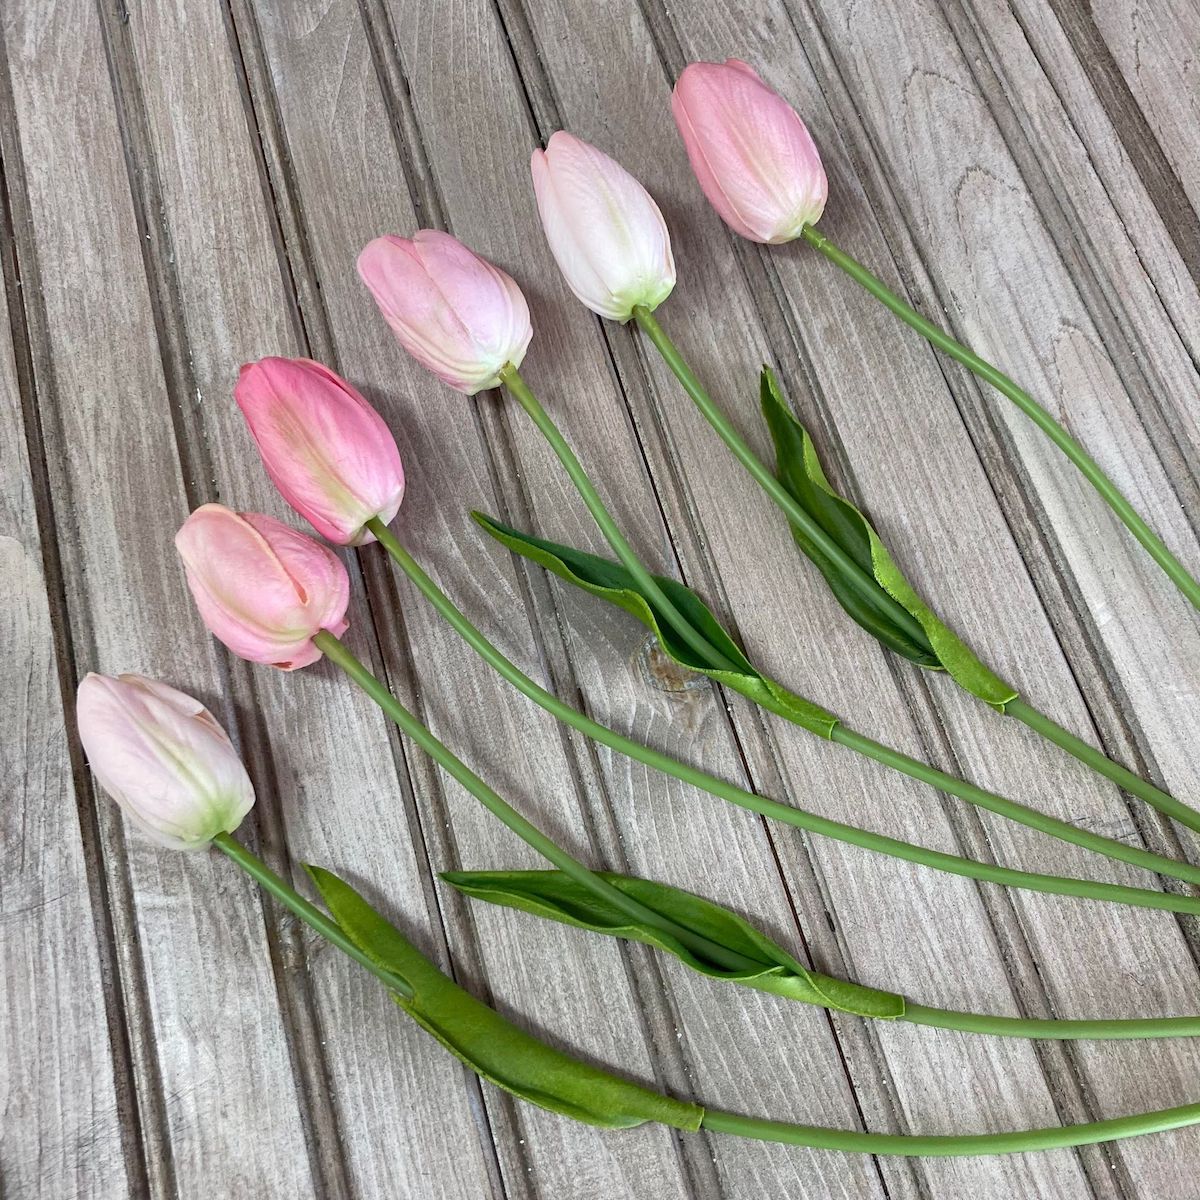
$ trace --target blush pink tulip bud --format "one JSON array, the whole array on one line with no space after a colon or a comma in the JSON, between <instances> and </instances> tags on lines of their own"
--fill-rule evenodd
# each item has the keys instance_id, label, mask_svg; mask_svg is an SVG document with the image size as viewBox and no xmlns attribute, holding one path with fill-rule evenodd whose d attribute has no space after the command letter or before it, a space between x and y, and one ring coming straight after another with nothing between
<instances>
[{"instance_id":1,"label":"blush pink tulip bud","mask_svg":"<svg viewBox=\"0 0 1200 1200\"><path fill-rule=\"evenodd\" d=\"M175 544L185 566L188 583L204 623L213 634L239 657L289 670L309 665L322 656L312 639L322 629L339 636L346 629L349 585L346 569L332 551L315 540L266 515L235 512L219 504L207 504L192 512L176 535Z\"/></svg>"},{"instance_id":2,"label":"blush pink tulip bud","mask_svg":"<svg viewBox=\"0 0 1200 1200\"><path fill-rule=\"evenodd\" d=\"M110 677L90 672L78 686L76 723L91 768L102 788L120 805L132 822L160 843L174 849L194 850L206 846L218 833L235 831L255 801L254 791L246 771L224 730L205 707L188 695L158 681L133 674Z\"/></svg>"},{"instance_id":3,"label":"blush pink tulip bud","mask_svg":"<svg viewBox=\"0 0 1200 1200\"><path fill-rule=\"evenodd\" d=\"M404 495L404 473L397 445L385 422L358 392L328 368L311 360L270 357L242 367L234 394L257 445L268 474L287 502L329 540L342 545L356 545L376 540L364 524L376 516L386 524L394 518Z\"/></svg>"},{"instance_id":4,"label":"blush pink tulip bud","mask_svg":"<svg viewBox=\"0 0 1200 1200\"><path fill-rule=\"evenodd\" d=\"M660 210L645 188L622 166L596 148L566 132L553 133L545 149L532 152L531 171L538 209L549 246L572 292L587 307L603 317L625 323L636 305L653 310L669 296L677 279L669 234Z\"/></svg>"},{"instance_id":5,"label":"blush pink tulip bud","mask_svg":"<svg viewBox=\"0 0 1200 1200\"><path fill-rule=\"evenodd\" d=\"M451 387L468 395L499 386L499 373L506 364L520 366L532 336L528 307L521 291L511 277L444 232L421 229L411 240L389 235L375 239L364 248L357 261L358 272L403 348Z\"/></svg>"},{"instance_id":6,"label":"blush pink tulip bud","mask_svg":"<svg viewBox=\"0 0 1200 1200\"><path fill-rule=\"evenodd\" d=\"M686 66L674 88L671 107L693 170L707 199L726 223L740 235L756 242L777 244L792 240L821 217L827 197L827 179L816 147L800 116L745 63L731 58L723 64L699 62Z\"/></svg>"}]
</instances>

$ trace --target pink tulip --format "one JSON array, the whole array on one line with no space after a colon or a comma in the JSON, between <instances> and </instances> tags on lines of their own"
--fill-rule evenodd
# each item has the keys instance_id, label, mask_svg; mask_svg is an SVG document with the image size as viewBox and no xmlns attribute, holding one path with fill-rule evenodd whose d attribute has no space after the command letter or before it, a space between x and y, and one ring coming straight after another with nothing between
<instances>
[{"instance_id":1,"label":"pink tulip","mask_svg":"<svg viewBox=\"0 0 1200 1200\"><path fill-rule=\"evenodd\" d=\"M468 395L498 386L500 370L508 363L519 367L533 334L527 304L517 284L504 272L477 255L447 233L421 229L411 240L389 235L375 239L363 249L357 263L359 273L402 346L423 365L451 387Z\"/></svg>"},{"instance_id":2,"label":"pink tulip","mask_svg":"<svg viewBox=\"0 0 1200 1200\"><path fill-rule=\"evenodd\" d=\"M707 199L727 224L743 237L762 243L783 243L797 238L805 226L814 224L821 216L827 196L827 180L816 146L798 114L745 63L731 58L723 64L700 62L688 65L675 85L671 106L693 170Z\"/></svg>"},{"instance_id":3,"label":"pink tulip","mask_svg":"<svg viewBox=\"0 0 1200 1200\"><path fill-rule=\"evenodd\" d=\"M242 367L234 393L271 478L288 503L324 536L337 544L355 545L376 540L364 526L374 516L388 524L397 512L404 494L404 473L397 445L384 421L358 392L328 368L311 360L270 357Z\"/></svg>"},{"instance_id":4,"label":"pink tulip","mask_svg":"<svg viewBox=\"0 0 1200 1200\"><path fill-rule=\"evenodd\" d=\"M645 188L623 167L597 149L564 131L553 133L545 149L532 152L531 171L540 218L552 253L573 294L585 305L604 318L626 322L637 305L653 310L672 292L676 277L669 234L660 210Z\"/></svg>"},{"instance_id":5,"label":"pink tulip","mask_svg":"<svg viewBox=\"0 0 1200 1200\"><path fill-rule=\"evenodd\" d=\"M322 629L339 636L347 627L349 585L346 570L333 552L311 538L264 514L239 514L219 504L206 504L190 514L174 540L186 570L187 580L203 620L211 632L239 657L291 670L311 664L322 656L312 639Z\"/></svg>"},{"instance_id":6,"label":"pink tulip","mask_svg":"<svg viewBox=\"0 0 1200 1200\"><path fill-rule=\"evenodd\" d=\"M111 795L134 823L160 843L175 849L197 849L207 845L217 833L235 831L255 801L254 788L229 738L210 712L193 698L159 681L132 674L113 677L89 673L79 685L77 696L77 725L89 763L101 787Z\"/></svg>"}]
</instances>

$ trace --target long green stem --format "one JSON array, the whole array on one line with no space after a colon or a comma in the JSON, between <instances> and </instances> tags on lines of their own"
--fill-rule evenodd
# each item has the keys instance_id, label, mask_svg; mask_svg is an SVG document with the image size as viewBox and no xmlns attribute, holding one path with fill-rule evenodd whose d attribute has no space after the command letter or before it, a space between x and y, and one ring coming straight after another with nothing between
<instances>
[{"instance_id":1,"label":"long green stem","mask_svg":"<svg viewBox=\"0 0 1200 1200\"><path fill-rule=\"evenodd\" d=\"M758 965L754 961L679 925L628 896L586 867L521 815L430 732L338 638L327 631L321 631L313 639L318 648L362 689L402 731L503 823L562 872L619 910L676 938L692 949L732 970L739 970Z\"/></svg>"},{"instance_id":2,"label":"long green stem","mask_svg":"<svg viewBox=\"0 0 1200 1200\"><path fill-rule=\"evenodd\" d=\"M878 587L876 583L786 490L740 435L730 420L708 394L661 325L649 310L639 306L634 308L634 317L702 414L751 476L786 515L837 567L865 601L908 632L920 644L925 641L926 634L915 617Z\"/></svg>"},{"instance_id":3,"label":"long green stem","mask_svg":"<svg viewBox=\"0 0 1200 1200\"><path fill-rule=\"evenodd\" d=\"M1192 830L1200 832L1200 812L1153 785L1114 761L1067 730L1047 716L1018 698L1005 706L1005 715L1015 718L1116 784L1125 791L1140 798L1154 808Z\"/></svg>"},{"instance_id":4,"label":"long green stem","mask_svg":"<svg viewBox=\"0 0 1200 1200\"><path fill-rule=\"evenodd\" d=\"M218 833L212 842L277 900L318 933L394 991L408 998L413 996L413 989L408 981L378 965L346 936L337 924L303 897L255 854L227 833Z\"/></svg>"},{"instance_id":5,"label":"long green stem","mask_svg":"<svg viewBox=\"0 0 1200 1200\"><path fill-rule=\"evenodd\" d=\"M996 1134L938 1136L882 1135L771 1121L709 1109L704 1111L700 1127L751 1139L868 1153L939 1155L984 1154L1062 1147L1172 1129L1200 1122L1200 1105L1188 1105L1125 1117L1069 1127ZM213 843L293 913L395 992L411 1000L415 993L408 981L376 964L345 937L339 926L294 890L254 854L228 834L218 834Z\"/></svg>"},{"instance_id":6,"label":"long green stem","mask_svg":"<svg viewBox=\"0 0 1200 1200\"><path fill-rule=\"evenodd\" d=\"M693 374L676 347L651 313L637 308L634 315L694 402L740 461L787 516L827 556L835 560L845 576L865 597L875 596L879 608L887 607L888 615L902 623L920 641L925 635L914 617L874 586L863 568L843 552L788 493L742 439ZM1014 716L1106 777L1189 828L1200 831L1200 813L1117 764L1018 699L1006 705L1005 714ZM839 264L906 321L950 353L949 342L965 354L971 353L924 320L852 259L807 227L803 236Z\"/></svg>"},{"instance_id":7,"label":"long green stem","mask_svg":"<svg viewBox=\"0 0 1200 1200\"><path fill-rule=\"evenodd\" d=\"M522 693L558 719L599 742L643 764L740 807L815 834L956 875L1042 892L1077 896L1175 912L1200 913L1200 899L1122 885L1015 870L933 850L822 817L755 794L645 746L602 725L559 700L516 667L460 611L378 518L367 523L379 542L438 612L490 666Z\"/></svg>"},{"instance_id":8,"label":"long green stem","mask_svg":"<svg viewBox=\"0 0 1200 1200\"><path fill-rule=\"evenodd\" d=\"M643 565L618 527L572 449L516 368L509 364L502 369L500 377L505 386L535 423L561 462L599 528L618 558L646 593L652 597L666 619L685 642L713 667L724 670L737 670L737 666L705 639L677 609Z\"/></svg>"},{"instance_id":9,"label":"long green stem","mask_svg":"<svg viewBox=\"0 0 1200 1200\"><path fill-rule=\"evenodd\" d=\"M751 1139L847 1152L902 1156L951 1157L1002 1154L1075 1147L1140 1135L1166 1131L1200 1123L1200 1104L1188 1104L1139 1114L1068 1126L1008 1132L967 1135L912 1135L869 1133L774 1121L707 1109L701 1125L703 1129Z\"/></svg>"},{"instance_id":10,"label":"long green stem","mask_svg":"<svg viewBox=\"0 0 1200 1200\"><path fill-rule=\"evenodd\" d=\"M1111 509L1193 605L1200 610L1200 583L1188 572L1094 460L1036 400L1009 377L921 315L861 264L812 227L805 227L802 237L914 330L1003 394L1034 422L1083 474Z\"/></svg>"},{"instance_id":11,"label":"long green stem","mask_svg":"<svg viewBox=\"0 0 1200 1200\"><path fill-rule=\"evenodd\" d=\"M1101 855L1200 886L1200 867L1133 846L1116 839L1081 828L959 779L889 747L883 745L843 725L838 725L833 731L832 740L855 750L891 768L977 806L1059 839L1085 848ZM1107 763L1101 754L1095 752L1097 759Z\"/></svg>"}]
</instances>

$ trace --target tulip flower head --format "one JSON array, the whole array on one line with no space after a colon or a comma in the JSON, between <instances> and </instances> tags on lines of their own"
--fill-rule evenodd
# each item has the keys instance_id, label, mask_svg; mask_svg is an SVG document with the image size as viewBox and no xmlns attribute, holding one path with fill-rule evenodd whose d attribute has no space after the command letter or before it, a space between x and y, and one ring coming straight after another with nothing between
<instances>
[{"instance_id":1,"label":"tulip flower head","mask_svg":"<svg viewBox=\"0 0 1200 1200\"><path fill-rule=\"evenodd\" d=\"M582 303L601 316L625 323L637 305L653 310L673 291L676 275L669 234L660 210L645 188L625 168L597 149L565 131L553 133L545 149L532 152L531 171L538 209L550 249L571 290Z\"/></svg>"},{"instance_id":2,"label":"tulip flower head","mask_svg":"<svg viewBox=\"0 0 1200 1200\"><path fill-rule=\"evenodd\" d=\"M404 473L397 445L385 422L358 392L328 368L311 360L269 357L242 367L234 392L269 475L288 503L326 538L338 544L356 545L375 540L364 524L374 516L389 524L398 510L404 494Z\"/></svg>"},{"instance_id":3,"label":"tulip flower head","mask_svg":"<svg viewBox=\"0 0 1200 1200\"><path fill-rule=\"evenodd\" d=\"M528 307L521 291L511 277L444 232L421 229L411 240L389 235L375 239L364 248L357 261L358 272L403 348L451 387L468 395L499 386L499 372L507 364L520 366L532 336Z\"/></svg>"},{"instance_id":4,"label":"tulip flower head","mask_svg":"<svg viewBox=\"0 0 1200 1200\"><path fill-rule=\"evenodd\" d=\"M158 681L134 674L111 677L90 672L79 685L77 696L77 726L89 763L101 787L116 801L134 823L160 843L175 849L195 850L206 846L216 834L235 831L255 801L254 791L246 771L224 730L205 707L188 695Z\"/></svg>"},{"instance_id":5,"label":"tulip flower head","mask_svg":"<svg viewBox=\"0 0 1200 1200\"><path fill-rule=\"evenodd\" d=\"M176 534L175 543L186 570L187 581L207 629L239 657L291 670L311 664L322 657L312 638L324 629L338 637L347 627L349 583L345 568L330 548L266 515L235 512L219 504L207 504L194 511Z\"/></svg>"},{"instance_id":6,"label":"tulip flower head","mask_svg":"<svg viewBox=\"0 0 1200 1200\"><path fill-rule=\"evenodd\" d=\"M800 116L745 63L731 58L723 64L699 62L687 66L677 82L672 95L672 110L693 170L707 199L726 223L740 235L756 242L777 244L792 240L821 217L827 196L827 179L816 147Z\"/></svg>"}]
</instances>

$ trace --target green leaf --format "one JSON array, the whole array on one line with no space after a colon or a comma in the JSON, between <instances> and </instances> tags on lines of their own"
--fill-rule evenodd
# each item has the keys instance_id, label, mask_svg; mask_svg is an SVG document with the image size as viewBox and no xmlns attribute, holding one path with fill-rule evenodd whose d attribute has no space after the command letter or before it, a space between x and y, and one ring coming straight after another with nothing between
<instances>
[{"instance_id":1,"label":"green leaf","mask_svg":"<svg viewBox=\"0 0 1200 1200\"><path fill-rule=\"evenodd\" d=\"M787 407L771 369L764 366L760 380L760 403L775 445L778 479L792 497L874 582L881 596L890 596L916 619L925 635L919 640L860 594L843 573L794 523L791 532L800 548L820 570L840 604L857 623L890 648L924 668L947 671L960 686L1001 711L1019 695L1013 687L998 677L939 619L911 587L864 514L833 490L825 475L808 432Z\"/></svg>"},{"instance_id":2,"label":"green leaf","mask_svg":"<svg viewBox=\"0 0 1200 1200\"><path fill-rule=\"evenodd\" d=\"M903 997L810 971L739 916L692 893L640 878L603 872L606 881L672 921L759 964L754 968L735 971L702 957L671 936L635 920L558 871L446 872L440 877L468 896L611 936L640 941L670 953L700 973L808 1003L873 1018L899 1018L906 1011Z\"/></svg>"},{"instance_id":3,"label":"green leaf","mask_svg":"<svg viewBox=\"0 0 1200 1200\"><path fill-rule=\"evenodd\" d=\"M344 881L317 866L307 868L334 919L354 944L378 964L407 981L415 993L410 999L394 993L394 999L416 1022L473 1071L499 1087L538 1106L588 1124L611 1128L626 1128L653 1121L692 1131L699 1129L704 1110L700 1106L656 1093L564 1054L517 1027L454 983Z\"/></svg>"},{"instance_id":4,"label":"green leaf","mask_svg":"<svg viewBox=\"0 0 1200 1200\"><path fill-rule=\"evenodd\" d=\"M838 717L759 673L696 594L676 580L660 576L653 577L667 597L700 634L739 668L735 671L712 668L685 643L621 564L524 533L475 511L471 516L484 530L514 552L536 562L564 580L614 604L637 618L655 634L664 653L682 666L705 675L745 695L762 706L823 737L830 738Z\"/></svg>"}]
</instances>

